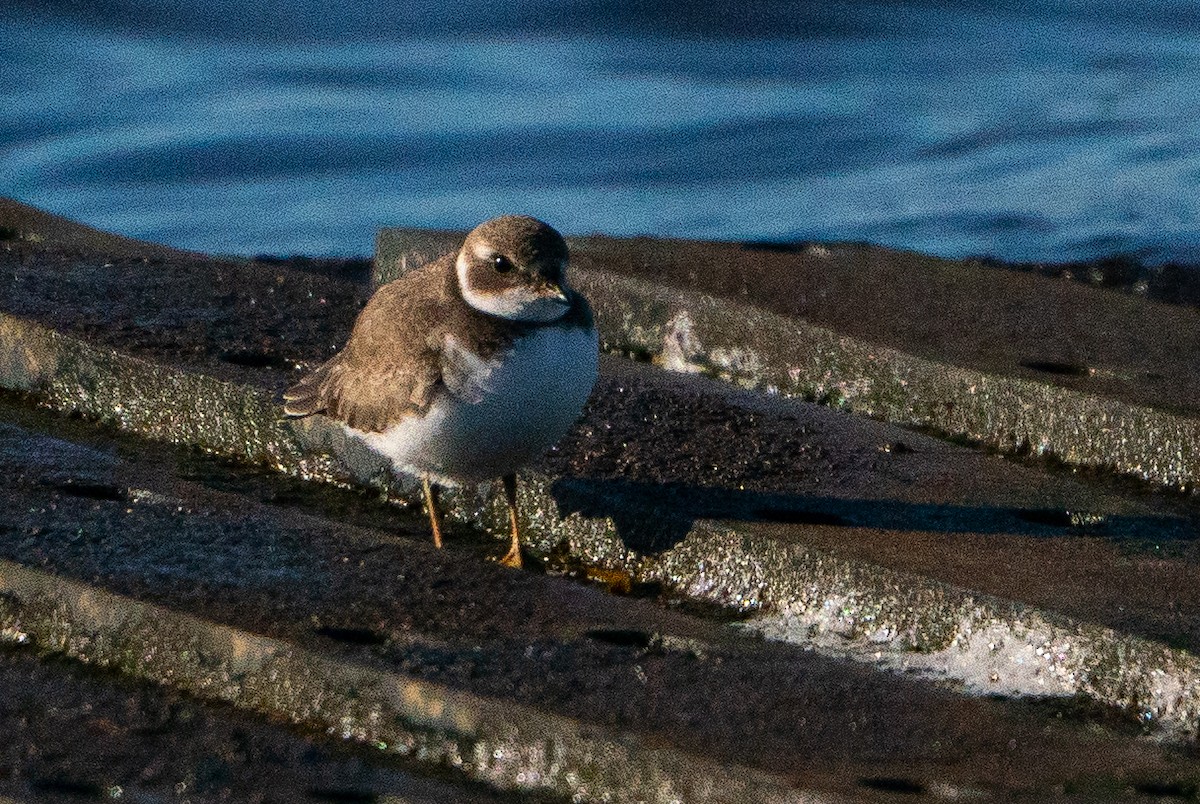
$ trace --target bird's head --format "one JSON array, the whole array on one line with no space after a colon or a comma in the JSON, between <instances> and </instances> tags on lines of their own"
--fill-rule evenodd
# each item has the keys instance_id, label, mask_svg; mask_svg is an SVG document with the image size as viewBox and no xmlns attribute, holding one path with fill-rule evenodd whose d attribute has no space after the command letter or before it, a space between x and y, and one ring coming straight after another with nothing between
<instances>
[{"instance_id":1,"label":"bird's head","mask_svg":"<svg viewBox=\"0 0 1200 804\"><path fill-rule=\"evenodd\" d=\"M484 313L522 322L550 322L562 317L570 307L571 301L565 278L569 250L562 236L550 226L532 217L520 215L505 215L484 222L469 233L458 255L456 265L458 280L463 297L470 306Z\"/></svg>"}]
</instances>

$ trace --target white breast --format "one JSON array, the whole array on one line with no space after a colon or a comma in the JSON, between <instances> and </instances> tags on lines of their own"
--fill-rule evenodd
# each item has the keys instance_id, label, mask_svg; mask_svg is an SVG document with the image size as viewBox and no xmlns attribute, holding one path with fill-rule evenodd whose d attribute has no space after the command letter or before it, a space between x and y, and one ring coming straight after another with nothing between
<instances>
[{"instance_id":1,"label":"white breast","mask_svg":"<svg viewBox=\"0 0 1200 804\"><path fill-rule=\"evenodd\" d=\"M598 368L597 336L595 331L551 326L537 329L516 341L512 349L493 360L477 362L468 394L442 393L423 417L410 417L382 433L368 434L350 429L351 433L391 460L397 470L425 476L445 484L472 483L500 477L539 457L565 434L579 414L595 382Z\"/></svg>"}]
</instances>

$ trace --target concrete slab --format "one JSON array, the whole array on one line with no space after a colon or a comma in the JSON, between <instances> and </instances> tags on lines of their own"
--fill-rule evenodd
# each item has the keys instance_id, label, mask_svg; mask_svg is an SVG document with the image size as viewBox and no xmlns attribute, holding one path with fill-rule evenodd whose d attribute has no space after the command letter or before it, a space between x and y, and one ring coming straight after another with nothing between
<instances>
[{"instance_id":1,"label":"concrete slab","mask_svg":"<svg viewBox=\"0 0 1200 804\"><path fill-rule=\"evenodd\" d=\"M702 378L606 362L602 385L579 426L539 470L522 476L532 553L548 568L685 603L705 603L754 631L890 667L908 668L1024 701L1048 691L1081 711L1086 728L1106 729L1125 716L1175 738L1195 731L1195 508L1191 502L1001 459L828 408L735 391ZM291 430L280 422L275 394L295 375L292 366L318 360L342 340L366 287L308 267L184 260L153 265L74 255L21 243L8 250L3 266L15 279L6 289L0 341L0 374L44 405L96 418L138 433L308 477L375 488L398 502L414 499L404 485L393 483L368 456L352 452L318 418ZM175 548L162 555L189 569L133 583L137 591L196 588L210 572L231 588L253 587L254 572L274 570L273 583L300 583L296 546L254 562L205 563L206 554ZM499 527L499 501L487 492L452 499L456 520L485 530ZM1069 772L1038 754L1043 779L1106 779L1093 786L1111 793L1153 784L1075 766ZM119 304L82 306L78 290L107 282L122 290ZM489 548L470 527L451 534L480 554ZM851 707L851 696L820 702L827 715ZM916 783L927 792L953 776L931 773ZM983 771L967 761L955 783ZM903 729L877 739L903 746ZM1122 750L1141 751L1146 743L1121 739ZM866 696L864 706L881 712L881 696ZM1076 759L1078 750L1041 747ZM1135 767L1107 756L1106 767Z\"/></svg>"},{"instance_id":2,"label":"concrete slab","mask_svg":"<svg viewBox=\"0 0 1200 804\"><path fill-rule=\"evenodd\" d=\"M173 686L184 691L330 731L393 753L461 772L462 776L503 790L541 792L577 800L739 802L834 801L838 798L793 792L791 784L745 768L719 766L660 747L648 748L631 736L609 737L597 729L514 704L497 705L485 699L410 677L362 668L263 636L227 628L0 561L0 590L4 595L3 626L16 639L36 638L41 648Z\"/></svg>"},{"instance_id":3,"label":"concrete slab","mask_svg":"<svg viewBox=\"0 0 1200 804\"><path fill-rule=\"evenodd\" d=\"M838 244L785 248L633 238L572 238L576 284L593 300L604 348L678 370L702 373L745 387L822 402L895 423L927 428L1009 453L1042 456L1074 465L1112 470L1175 488L1191 488L1200 476L1200 377L1190 356L1200 351L1200 310L972 262L953 262L884 248ZM376 279L382 282L460 244L462 234L385 228L377 239Z\"/></svg>"},{"instance_id":4,"label":"concrete slab","mask_svg":"<svg viewBox=\"0 0 1200 804\"><path fill-rule=\"evenodd\" d=\"M45 244L70 251L96 253L101 251L112 257L157 260L168 257L198 256L194 253L133 239L96 229L9 198L0 197L0 242L17 243L35 247Z\"/></svg>"},{"instance_id":5,"label":"concrete slab","mask_svg":"<svg viewBox=\"0 0 1200 804\"><path fill-rule=\"evenodd\" d=\"M192 694L263 712L372 747L371 754L416 756L419 767L445 769L515 791L529 790L500 773L477 745L497 728L515 750L502 752L514 774L547 756L544 740L582 733L593 741L614 740L633 765L617 774L631 784L681 751L687 780L700 780L710 764L744 782L767 775L804 800L875 800L921 792L932 798L1103 789L1107 797L1179 782L1196 770L1188 752L1138 738L1138 726L1073 698L1057 704L968 699L910 678L874 672L797 647L764 641L705 617L545 574L515 573L479 559L490 544L458 529L449 552L430 549L420 518L359 498L358 525L344 524L340 494L178 451L161 449L16 406L4 409L0 440L0 588L0 630L43 654L66 654ZM561 750L555 774L538 765L540 790L573 784L567 748ZM452 751L438 726L452 711L469 721L454 728ZM422 693L396 700L395 685ZM535 727L549 723L567 730L546 735ZM630 788L603 788L618 801ZM738 800L762 800L769 786Z\"/></svg>"},{"instance_id":6,"label":"concrete slab","mask_svg":"<svg viewBox=\"0 0 1200 804\"><path fill-rule=\"evenodd\" d=\"M497 803L516 799L486 788L413 775L405 763L378 751L348 751L340 739L305 732L216 703L206 702L173 688L137 680L57 657L36 654L30 645L14 645L12 632L0 640L0 735L0 804L19 801L52 804L107 800L150 802L178 801L303 802L365 801L420 804Z\"/></svg>"}]
</instances>

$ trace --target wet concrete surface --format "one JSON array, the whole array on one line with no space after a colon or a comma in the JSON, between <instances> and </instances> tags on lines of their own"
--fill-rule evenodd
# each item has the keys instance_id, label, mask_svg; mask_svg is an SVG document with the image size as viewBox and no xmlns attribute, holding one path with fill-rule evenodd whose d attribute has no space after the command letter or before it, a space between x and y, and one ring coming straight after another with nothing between
<instances>
[{"instance_id":1,"label":"wet concrete surface","mask_svg":"<svg viewBox=\"0 0 1200 804\"><path fill-rule=\"evenodd\" d=\"M1064 474L1013 463L917 434L817 407L730 389L697 378L642 369L610 359L583 419L546 462L550 470L599 481L635 500L671 498L688 522L700 518L752 519L829 526L821 543L885 560L887 551L871 554L862 544L923 543L906 535L926 533L927 554L929 566L942 570L975 560L975 574L934 576L1024 600L1029 589L1004 585L989 566L1037 567L1043 554L1050 568L1037 601L1080 617L1194 648L1196 639L1192 544L1196 530L1194 507L1169 495L1124 494L1103 482L1085 483ZM336 264L321 271L275 264L182 261L154 265L42 250L25 252L3 304L23 317L133 354L222 378L280 391L299 374L294 366L311 365L338 348L368 290L354 265L342 279ZM1086 579L1108 576L1108 583L1048 584L1058 576ZM621 536L634 548L647 546L632 522ZM938 559L949 542L958 545L953 562ZM122 290L113 303L97 302L118 285ZM1113 606L1127 588L1134 599ZM1005 560L1000 545L1007 545L1014 557Z\"/></svg>"},{"instance_id":2,"label":"wet concrete surface","mask_svg":"<svg viewBox=\"0 0 1200 804\"><path fill-rule=\"evenodd\" d=\"M660 583L630 584L630 574L597 572L543 545L538 548L548 575L510 573L481 560L495 551L495 541L472 527L455 527L446 554L428 548L422 516L379 503L367 493L316 487L176 452L31 412L18 401L5 406L5 557L119 592L365 662L636 734L704 756L784 775L802 786L852 795L1074 793L1082 800L1139 793L1185 794L1196 773L1191 749L1141 740L1136 714L1082 700L981 700L817 655L801 646L765 642L722 624L755 612L690 608ZM1196 649L1195 507L1189 499L1011 461L822 407L729 389L707 380L606 360L601 383L581 422L541 469L585 483L611 509L657 506L691 526L712 517L845 558L930 579L1026 603L1192 651ZM10 276L0 308L98 345L272 392L339 346L368 290L362 264L125 257L16 240L0 256L0 271ZM655 552L663 531L617 509L610 514L627 549ZM580 586L554 574L593 578L599 586Z\"/></svg>"},{"instance_id":3,"label":"wet concrete surface","mask_svg":"<svg viewBox=\"0 0 1200 804\"><path fill-rule=\"evenodd\" d=\"M153 685L65 660L37 656L30 647L0 646L0 734L0 801L67 802L114 800L141 802L189 801L198 802L411 802L415 804L506 801L504 797L483 787L413 775L396 759L350 750L328 735L307 733L227 707L203 702L167 687Z\"/></svg>"},{"instance_id":4,"label":"wet concrete surface","mask_svg":"<svg viewBox=\"0 0 1200 804\"><path fill-rule=\"evenodd\" d=\"M1117 714L1079 713L1074 702L1019 704L972 698L738 633L711 619L638 597L621 597L550 574L514 573L483 560L491 541L458 531L450 550L437 552L427 544L422 519L361 498L354 506L367 521L355 526L325 508L345 493L309 494L294 481L254 473L210 459L88 430L88 426L9 406L0 438L3 556L70 578L303 646L331 656L539 708L719 760L784 775L802 787L864 797L879 789L941 791L939 795L1102 790L1112 793L1176 784L1200 770L1190 750L1132 739L1139 727Z\"/></svg>"},{"instance_id":5,"label":"wet concrete surface","mask_svg":"<svg viewBox=\"0 0 1200 804\"><path fill-rule=\"evenodd\" d=\"M663 241L642 245L654 258L621 257L619 246L584 239L581 247L594 249L593 262L612 272L700 291L802 319L863 340L941 362L1030 379L1172 410L1196 412L1200 403L1200 379L1188 359L1200 346L1200 312L1188 306L1164 303L1074 282L967 261L952 261L874 246L846 244L804 244L783 248L766 244L722 244Z\"/></svg>"},{"instance_id":6,"label":"wet concrete surface","mask_svg":"<svg viewBox=\"0 0 1200 804\"><path fill-rule=\"evenodd\" d=\"M1200 571L1196 543L1200 525L1191 499L1137 490L1119 482L1022 464L881 423L855 418L817 406L722 387L699 378L678 376L667 382L658 373L615 361L606 365L605 388L590 401L582 421L546 459L549 471L609 484L645 501L673 499L692 519L738 520L777 533L801 531L804 544L1009 599L1024 601L1195 651L1200 649ZM639 544L635 524L625 534L626 542Z\"/></svg>"},{"instance_id":7,"label":"wet concrete surface","mask_svg":"<svg viewBox=\"0 0 1200 804\"><path fill-rule=\"evenodd\" d=\"M281 383L298 361L322 359L339 349L356 312L370 295L364 260L261 262L222 260L204 255L191 255L170 259L154 248L141 255L133 245L118 253L10 240L0 245L4 250L4 269L0 276L0 304L5 311L137 356L160 358L168 354L176 366L200 368L219 379L261 381L264 376L275 376Z\"/></svg>"},{"instance_id":8,"label":"wet concrete surface","mask_svg":"<svg viewBox=\"0 0 1200 804\"><path fill-rule=\"evenodd\" d=\"M1200 479L1200 423L1195 416L1196 384L1189 360L1199 314L1193 306L1162 304L1134 295L970 261L954 262L882 248L841 244L765 248L760 245L584 237L571 239L576 284L593 300L603 348L677 370L705 374L739 386L817 401L906 426L915 426L1012 454L1032 454L1082 467L1098 467L1178 488L1192 488ZM461 234L385 228L378 237L376 274L380 282L456 244Z\"/></svg>"}]
</instances>

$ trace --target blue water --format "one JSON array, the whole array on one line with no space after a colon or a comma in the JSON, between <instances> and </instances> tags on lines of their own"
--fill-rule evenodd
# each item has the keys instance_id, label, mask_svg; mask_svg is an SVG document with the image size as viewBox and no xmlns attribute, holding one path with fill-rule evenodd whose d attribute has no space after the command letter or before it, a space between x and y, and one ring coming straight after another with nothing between
<instances>
[{"instance_id":1,"label":"blue water","mask_svg":"<svg viewBox=\"0 0 1200 804\"><path fill-rule=\"evenodd\" d=\"M1047 1L1004 11L984 2L809 3L641 3L629 14L614 3L259 3L176 0L96 3L5 0L0 6L0 192L104 228L188 248L227 253L366 254L382 224L464 228L501 211L528 211L571 233L647 234L705 238L862 240L947 255L1054 261L1127 253L1152 262L1200 260L1200 11L1188 2Z\"/></svg>"}]
</instances>

